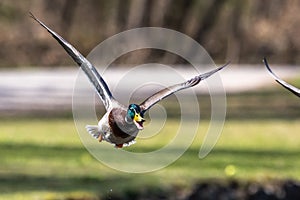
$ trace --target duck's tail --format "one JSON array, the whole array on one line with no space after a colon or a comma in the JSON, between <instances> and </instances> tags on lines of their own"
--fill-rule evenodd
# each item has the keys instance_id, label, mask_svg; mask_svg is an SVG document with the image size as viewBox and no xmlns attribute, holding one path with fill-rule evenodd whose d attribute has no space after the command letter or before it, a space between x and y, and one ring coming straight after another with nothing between
<instances>
[{"instance_id":1,"label":"duck's tail","mask_svg":"<svg viewBox=\"0 0 300 200\"><path fill-rule=\"evenodd\" d=\"M99 139L99 138L101 134L99 128L99 126L95 125L88 125L85 127L88 133L92 135L95 139Z\"/></svg>"}]
</instances>

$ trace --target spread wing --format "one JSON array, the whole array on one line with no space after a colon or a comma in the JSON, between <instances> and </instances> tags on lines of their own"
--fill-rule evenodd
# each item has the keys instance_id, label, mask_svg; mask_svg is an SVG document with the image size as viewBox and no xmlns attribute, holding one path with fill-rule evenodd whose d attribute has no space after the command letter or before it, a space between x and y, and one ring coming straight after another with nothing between
<instances>
[{"instance_id":1,"label":"spread wing","mask_svg":"<svg viewBox=\"0 0 300 200\"><path fill-rule=\"evenodd\" d=\"M197 76L187 81L182 83L176 84L167 88L161 90L148 98L142 103L141 102L140 106L142 113L144 113L148 110L154 105L158 102L176 92L184 89L192 87L196 85L203 80L209 77L215 73L226 67L229 63L228 63L224 65L223 66L208 72Z\"/></svg>"},{"instance_id":2,"label":"spread wing","mask_svg":"<svg viewBox=\"0 0 300 200\"><path fill-rule=\"evenodd\" d=\"M300 97L300 89L297 88L289 84L282 80L276 75L274 73L269 66L267 61L265 57L263 60L263 61L266 67L275 80L284 87L299 97Z\"/></svg>"},{"instance_id":3,"label":"spread wing","mask_svg":"<svg viewBox=\"0 0 300 200\"><path fill-rule=\"evenodd\" d=\"M81 68L88 77L91 82L95 88L95 89L97 93L101 99L107 111L112 105L112 100L114 99L107 85L103 79L99 74L94 66L78 51L70 44L59 35L55 32L53 31L31 13L29 13L32 18L36 21L50 33L66 51Z\"/></svg>"}]
</instances>

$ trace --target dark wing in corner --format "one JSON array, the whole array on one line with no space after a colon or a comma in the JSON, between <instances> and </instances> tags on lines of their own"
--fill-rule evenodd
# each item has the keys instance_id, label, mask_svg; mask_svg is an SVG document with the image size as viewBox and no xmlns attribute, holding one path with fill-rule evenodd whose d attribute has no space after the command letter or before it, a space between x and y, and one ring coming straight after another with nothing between
<instances>
[{"instance_id":1,"label":"dark wing in corner","mask_svg":"<svg viewBox=\"0 0 300 200\"><path fill-rule=\"evenodd\" d=\"M102 101L104 105L107 110L112 106L112 100L114 99L107 85L94 66L78 51L69 43L59 35L55 32L53 31L31 13L29 13L31 18L32 18L36 21L50 33L66 51L81 68L88 77Z\"/></svg>"},{"instance_id":2,"label":"dark wing in corner","mask_svg":"<svg viewBox=\"0 0 300 200\"><path fill-rule=\"evenodd\" d=\"M299 97L300 97L300 89L297 88L289 84L282 80L273 72L269 66L267 61L265 57L263 60L263 61L266 67L275 80L284 87Z\"/></svg>"},{"instance_id":3,"label":"dark wing in corner","mask_svg":"<svg viewBox=\"0 0 300 200\"><path fill-rule=\"evenodd\" d=\"M154 105L165 98L178 91L195 86L203 80L209 77L215 73L226 67L229 63L229 62L224 65L218 68L203 74L197 76L187 81L182 83L176 84L167 88L163 89L149 97L144 102L140 104L140 106L142 113L144 113L148 110Z\"/></svg>"}]
</instances>

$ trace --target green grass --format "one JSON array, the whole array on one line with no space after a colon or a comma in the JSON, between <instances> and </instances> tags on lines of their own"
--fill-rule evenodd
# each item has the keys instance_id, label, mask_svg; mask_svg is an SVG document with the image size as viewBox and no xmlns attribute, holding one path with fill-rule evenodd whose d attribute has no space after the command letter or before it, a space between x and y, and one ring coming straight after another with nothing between
<instances>
[{"instance_id":1,"label":"green grass","mask_svg":"<svg viewBox=\"0 0 300 200\"><path fill-rule=\"evenodd\" d=\"M226 121L221 137L212 152L203 159L199 159L198 155L201 144L208 127L208 121L201 122L199 132L192 145L184 155L173 164L159 171L143 174L132 174L119 172L108 167L99 162L89 154L82 144L71 119L41 119L32 119L2 120L0 126L1 133L0 138L0 199L52 199L79 198L108 197L112 194L133 190L141 190L145 188L169 188L178 185L188 188L197 180L216 178L224 179L233 178L226 176L224 169L229 165L235 165L236 171L233 177L241 180L262 179L284 179L289 178L300 179L300 137L298 133L300 129L300 118L291 120L283 119L238 120L230 119ZM127 149L131 151L147 151L159 148L173 137L172 133L177 126L178 120L172 119L167 123L163 133L148 140L141 140Z\"/></svg>"},{"instance_id":2,"label":"green grass","mask_svg":"<svg viewBox=\"0 0 300 200\"><path fill-rule=\"evenodd\" d=\"M108 198L112 196L125 194L129 196L136 191L143 191L149 189L154 192L160 189L166 190L174 188L181 188L189 190L195 182L214 179L227 180L234 178L243 181L253 180L262 181L273 179L295 179L300 180L300 133L300 107L299 99L274 82L274 88L261 91L230 95L227 96L227 118L221 135L213 151L203 159L199 159L198 155L204 137L209 127L210 111L209 96L201 95L199 99L201 111L201 117L200 126L197 135L189 149L174 163L161 170L144 174L133 174L120 172L106 166L90 155L81 142L72 119L67 118L61 119L51 119L43 118L37 119L32 116L28 118L8 119L2 118L0 125L0 199L15 199L19 200L28 199L95 199L99 197ZM174 137L174 133L178 126L178 109L169 100L165 105L168 110L168 120L162 133L148 139L139 139L136 144L127 148L128 151L137 152L146 152L158 149L165 145ZM226 175L225 168L229 166L234 166L235 172L233 176ZM300 84L300 79L290 81L296 86ZM114 151L118 150L110 146ZM199 123L192 121L188 123Z\"/></svg>"},{"instance_id":3,"label":"green grass","mask_svg":"<svg viewBox=\"0 0 300 200\"><path fill-rule=\"evenodd\" d=\"M293 84L297 87L300 87L300 77L297 78L293 80L291 80L291 84Z\"/></svg>"}]
</instances>

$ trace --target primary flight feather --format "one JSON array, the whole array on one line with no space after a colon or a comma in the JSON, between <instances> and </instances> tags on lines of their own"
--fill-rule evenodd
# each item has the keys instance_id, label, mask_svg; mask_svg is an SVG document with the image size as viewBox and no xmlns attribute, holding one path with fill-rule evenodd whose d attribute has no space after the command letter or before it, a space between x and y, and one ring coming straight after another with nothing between
<instances>
[{"instance_id":1,"label":"primary flight feather","mask_svg":"<svg viewBox=\"0 0 300 200\"><path fill-rule=\"evenodd\" d=\"M274 79L285 88L293 93L297 96L300 97L300 89L297 88L289 84L281 79L273 72L269 66L269 65L266 58L264 58L263 61L267 69Z\"/></svg>"}]
</instances>

